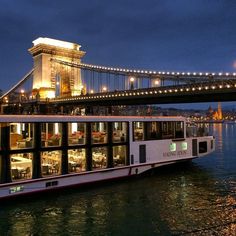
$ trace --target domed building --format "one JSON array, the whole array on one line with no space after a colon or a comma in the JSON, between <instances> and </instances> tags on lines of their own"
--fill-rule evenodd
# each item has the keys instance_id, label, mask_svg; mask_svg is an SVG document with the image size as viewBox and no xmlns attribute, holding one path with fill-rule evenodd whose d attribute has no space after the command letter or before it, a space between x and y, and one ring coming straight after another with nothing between
<instances>
[{"instance_id":1,"label":"domed building","mask_svg":"<svg viewBox=\"0 0 236 236\"><path fill-rule=\"evenodd\" d=\"M211 106L210 105L207 111L207 114L206 114L209 119L212 120L222 120L223 118L222 110L221 105L220 101L219 103L218 101L218 107L216 111L215 112Z\"/></svg>"},{"instance_id":2,"label":"domed building","mask_svg":"<svg viewBox=\"0 0 236 236\"><path fill-rule=\"evenodd\" d=\"M213 120L222 120L223 118L221 104L222 103L218 102L218 107L217 111L214 111L213 116Z\"/></svg>"}]
</instances>

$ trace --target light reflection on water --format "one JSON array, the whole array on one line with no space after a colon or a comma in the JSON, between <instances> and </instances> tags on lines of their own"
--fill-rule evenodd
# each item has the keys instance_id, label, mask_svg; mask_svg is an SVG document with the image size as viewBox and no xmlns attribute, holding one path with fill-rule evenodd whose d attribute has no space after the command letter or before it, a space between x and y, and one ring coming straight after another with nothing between
<instances>
[{"instance_id":1,"label":"light reflection on water","mask_svg":"<svg viewBox=\"0 0 236 236\"><path fill-rule=\"evenodd\" d=\"M210 127L216 138L216 152L204 158L195 160L189 163L160 168L153 174L139 178L81 190L72 190L62 194L56 194L23 202L13 202L0 207L0 235L235 235L236 229L236 151L235 147L236 133L236 125L214 124Z\"/></svg>"}]
</instances>

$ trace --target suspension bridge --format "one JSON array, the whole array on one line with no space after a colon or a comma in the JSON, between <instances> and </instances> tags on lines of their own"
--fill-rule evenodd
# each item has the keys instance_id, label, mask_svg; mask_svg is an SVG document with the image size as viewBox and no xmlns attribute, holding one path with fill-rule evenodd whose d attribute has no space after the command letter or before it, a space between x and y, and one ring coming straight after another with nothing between
<instances>
[{"instance_id":1,"label":"suspension bridge","mask_svg":"<svg viewBox=\"0 0 236 236\"><path fill-rule=\"evenodd\" d=\"M11 89L1 96L2 112L7 111L13 112L21 110L41 111L45 112L45 107L61 107L65 106L72 109L77 106L84 107L125 105L141 105L154 104L177 103L211 102L224 101L232 101L236 100L236 73L190 72L176 72L136 69L132 69L104 66L82 63L81 60L84 56L85 52L80 50L81 45L47 38L39 38L33 42L33 47L29 49L34 61L34 67L15 85Z\"/></svg>"}]
</instances>

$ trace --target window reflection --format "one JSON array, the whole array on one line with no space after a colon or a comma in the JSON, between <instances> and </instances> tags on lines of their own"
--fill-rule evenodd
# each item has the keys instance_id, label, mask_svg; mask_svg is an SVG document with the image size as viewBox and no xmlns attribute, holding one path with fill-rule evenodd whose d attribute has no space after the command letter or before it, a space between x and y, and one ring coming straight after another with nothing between
<instances>
[{"instance_id":1,"label":"window reflection","mask_svg":"<svg viewBox=\"0 0 236 236\"><path fill-rule=\"evenodd\" d=\"M175 138L184 138L184 122L180 122L179 120L179 122L175 122Z\"/></svg>"},{"instance_id":2,"label":"window reflection","mask_svg":"<svg viewBox=\"0 0 236 236\"><path fill-rule=\"evenodd\" d=\"M127 140L127 123L125 122L114 122L113 125L113 142L115 143L122 142L126 142Z\"/></svg>"},{"instance_id":3,"label":"window reflection","mask_svg":"<svg viewBox=\"0 0 236 236\"><path fill-rule=\"evenodd\" d=\"M147 131L146 133L147 135L146 139L149 140L154 140L161 139L161 122L147 122Z\"/></svg>"},{"instance_id":4,"label":"window reflection","mask_svg":"<svg viewBox=\"0 0 236 236\"><path fill-rule=\"evenodd\" d=\"M85 144L85 138L86 124L84 123L69 123L68 126L68 137L69 145L72 145Z\"/></svg>"},{"instance_id":5,"label":"window reflection","mask_svg":"<svg viewBox=\"0 0 236 236\"><path fill-rule=\"evenodd\" d=\"M118 166L122 166L126 164L126 146L113 146L113 161L114 167Z\"/></svg>"},{"instance_id":6,"label":"window reflection","mask_svg":"<svg viewBox=\"0 0 236 236\"><path fill-rule=\"evenodd\" d=\"M162 137L163 139L167 139L174 138L174 122L162 122Z\"/></svg>"},{"instance_id":7,"label":"window reflection","mask_svg":"<svg viewBox=\"0 0 236 236\"><path fill-rule=\"evenodd\" d=\"M61 141L62 125L61 123L42 123L41 126L41 144L43 147L54 146L59 146L61 145Z\"/></svg>"},{"instance_id":8,"label":"window reflection","mask_svg":"<svg viewBox=\"0 0 236 236\"><path fill-rule=\"evenodd\" d=\"M94 147L96 148L92 148L92 165L93 169L97 169L106 168L107 164L107 147Z\"/></svg>"},{"instance_id":9,"label":"window reflection","mask_svg":"<svg viewBox=\"0 0 236 236\"><path fill-rule=\"evenodd\" d=\"M33 124L29 123L11 123L10 126L10 145L11 149L15 149L32 148L33 146L33 139L34 133L33 135L34 130L33 128Z\"/></svg>"},{"instance_id":10,"label":"window reflection","mask_svg":"<svg viewBox=\"0 0 236 236\"><path fill-rule=\"evenodd\" d=\"M85 149L71 149L73 150L68 150L68 171L71 172L78 172L85 171L86 169L86 158Z\"/></svg>"},{"instance_id":11,"label":"window reflection","mask_svg":"<svg viewBox=\"0 0 236 236\"><path fill-rule=\"evenodd\" d=\"M61 151L44 151L46 152L42 152L41 155L42 174L43 176L48 175L57 175L61 174Z\"/></svg>"},{"instance_id":12,"label":"window reflection","mask_svg":"<svg viewBox=\"0 0 236 236\"><path fill-rule=\"evenodd\" d=\"M11 160L11 171L12 179L15 180L24 179L28 179L32 178L32 162L33 154L31 153L21 153L19 154L13 154L10 156Z\"/></svg>"},{"instance_id":13,"label":"window reflection","mask_svg":"<svg viewBox=\"0 0 236 236\"><path fill-rule=\"evenodd\" d=\"M96 144L99 143L107 143L107 123L103 122L94 122L96 123L92 123L92 143Z\"/></svg>"},{"instance_id":14,"label":"window reflection","mask_svg":"<svg viewBox=\"0 0 236 236\"><path fill-rule=\"evenodd\" d=\"M144 139L144 133L143 126L144 128L143 122L134 122L133 124L133 128L134 132L133 133L135 142L136 141L140 141Z\"/></svg>"},{"instance_id":15,"label":"window reflection","mask_svg":"<svg viewBox=\"0 0 236 236\"><path fill-rule=\"evenodd\" d=\"M133 133L134 141L153 140L167 139L180 138L184 138L184 122L182 121L166 121L158 122L155 121L151 122L134 122L133 125L134 128Z\"/></svg>"}]
</instances>

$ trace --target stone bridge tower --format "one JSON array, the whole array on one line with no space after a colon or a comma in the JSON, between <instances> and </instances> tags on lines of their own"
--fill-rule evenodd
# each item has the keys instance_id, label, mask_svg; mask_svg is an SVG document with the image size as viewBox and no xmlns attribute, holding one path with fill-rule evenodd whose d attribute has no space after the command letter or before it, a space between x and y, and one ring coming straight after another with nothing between
<instances>
[{"instance_id":1,"label":"stone bridge tower","mask_svg":"<svg viewBox=\"0 0 236 236\"><path fill-rule=\"evenodd\" d=\"M80 50L80 45L63 41L47 38L39 38L33 41L33 47L28 50L32 54L34 61L34 69L33 82L32 95L35 96L39 94L41 98L53 98L57 96L63 96L61 97L80 95L82 90L83 91L86 89L82 83L81 76L81 71L79 68L73 67L58 63L55 59L67 62L72 62L78 65L81 61L81 59L86 53Z\"/></svg>"}]
</instances>

